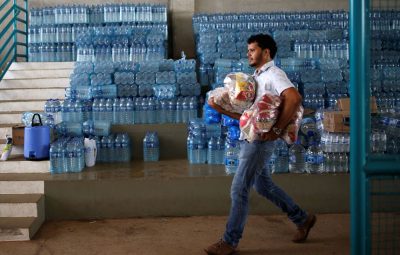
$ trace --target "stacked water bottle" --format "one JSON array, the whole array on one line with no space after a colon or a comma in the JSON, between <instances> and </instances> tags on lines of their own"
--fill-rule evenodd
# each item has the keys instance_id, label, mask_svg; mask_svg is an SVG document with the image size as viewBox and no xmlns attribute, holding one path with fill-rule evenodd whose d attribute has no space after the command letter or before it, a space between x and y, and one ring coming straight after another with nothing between
<instances>
[{"instance_id":1,"label":"stacked water bottle","mask_svg":"<svg viewBox=\"0 0 400 255\"><path fill-rule=\"evenodd\" d=\"M400 65L398 64L398 60L397 59L395 63L383 63L375 65L371 68L371 94L375 96L378 108L378 113L385 116L396 115L400 114L400 87L397 82L400 77Z\"/></svg>"},{"instance_id":2,"label":"stacked water bottle","mask_svg":"<svg viewBox=\"0 0 400 255\"><path fill-rule=\"evenodd\" d=\"M238 139L240 134L239 122L227 116L222 116L207 104L205 104L203 111L203 119L192 119L189 123L188 128L189 132L187 140L187 156L190 164L225 164L225 169L227 174L234 174L238 166L239 158L238 159L239 147Z\"/></svg>"},{"instance_id":3,"label":"stacked water bottle","mask_svg":"<svg viewBox=\"0 0 400 255\"><path fill-rule=\"evenodd\" d=\"M98 136L92 137L96 140L97 154L96 162L103 162L107 163L112 162L129 162L131 159L131 141L129 135L126 133L119 133L115 134L111 134L103 136Z\"/></svg>"},{"instance_id":4,"label":"stacked water bottle","mask_svg":"<svg viewBox=\"0 0 400 255\"><path fill-rule=\"evenodd\" d=\"M158 136L157 132L154 132L148 131L145 136L143 140L143 160L146 162L151 162L158 161L160 156L160 145Z\"/></svg>"},{"instance_id":5,"label":"stacked water bottle","mask_svg":"<svg viewBox=\"0 0 400 255\"><path fill-rule=\"evenodd\" d=\"M130 33L122 33L127 36L132 37L134 42L131 49L133 55L133 49L152 55L156 55L164 58L167 46L166 41L168 35L167 24L167 8L165 5L133 4L109 4L105 5L74 5L38 8L32 8L29 13L29 17L30 25L28 29L29 56L29 60L34 62L55 61L75 61L77 58L77 50L82 60L82 55L89 56L96 50L96 54L98 61L102 57L109 56L111 60L111 47L116 51L123 51L124 49L121 44L110 41L110 37L113 38L118 34L113 31L124 31ZM84 44L80 41L83 33L86 38L96 38L96 43L88 43ZM111 34L91 33L94 30L111 31ZM107 28L101 27L107 24ZM103 38L98 38L101 34ZM78 50L76 45L80 45Z\"/></svg>"},{"instance_id":6,"label":"stacked water bottle","mask_svg":"<svg viewBox=\"0 0 400 255\"><path fill-rule=\"evenodd\" d=\"M75 172L81 172L85 166L84 150L83 137L62 137L51 143L50 150L50 172L53 174Z\"/></svg>"},{"instance_id":7,"label":"stacked water bottle","mask_svg":"<svg viewBox=\"0 0 400 255\"><path fill-rule=\"evenodd\" d=\"M165 34L165 29L162 27L149 25L145 26L123 25L119 26L115 25L103 27L94 27L88 28L77 36L76 40L77 54L77 61L107 61L122 62L131 61L138 62L146 60L151 60L164 59L166 55L167 44Z\"/></svg>"},{"instance_id":8,"label":"stacked water bottle","mask_svg":"<svg viewBox=\"0 0 400 255\"><path fill-rule=\"evenodd\" d=\"M344 11L321 11L317 12L287 12L265 13L238 13L216 14L198 14L193 17L193 28L195 33L197 54L201 64L200 65L199 71L204 72L210 72L217 59L224 58L237 60L247 57L247 40L252 34L261 33L272 34L278 44L278 49L277 56L280 58L296 57L294 58L343 58L348 59L348 35L347 31L348 25L348 13Z\"/></svg>"}]
</instances>

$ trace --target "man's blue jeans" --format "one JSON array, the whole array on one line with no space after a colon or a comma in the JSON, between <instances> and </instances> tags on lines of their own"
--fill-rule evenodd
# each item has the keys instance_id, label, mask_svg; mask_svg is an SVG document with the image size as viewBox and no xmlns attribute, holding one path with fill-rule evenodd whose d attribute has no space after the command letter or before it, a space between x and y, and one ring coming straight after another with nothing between
<instances>
[{"instance_id":1,"label":"man's blue jeans","mask_svg":"<svg viewBox=\"0 0 400 255\"><path fill-rule=\"evenodd\" d=\"M255 141L251 144L246 141L240 141L239 165L237 171L233 179L231 190L231 208L223 240L233 246L237 246L242 235L248 214L248 200L251 186L253 186L258 193L269 200L282 209L295 224L299 226L305 222L307 215L283 190L274 184L271 178L267 162L271 156L274 148L274 142L266 141Z\"/></svg>"}]
</instances>

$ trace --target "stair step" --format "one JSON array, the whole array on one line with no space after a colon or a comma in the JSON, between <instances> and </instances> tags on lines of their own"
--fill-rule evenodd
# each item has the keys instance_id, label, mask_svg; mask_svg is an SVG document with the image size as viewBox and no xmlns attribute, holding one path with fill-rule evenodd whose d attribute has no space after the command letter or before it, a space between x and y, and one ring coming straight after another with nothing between
<instances>
[{"instance_id":1,"label":"stair step","mask_svg":"<svg viewBox=\"0 0 400 255\"><path fill-rule=\"evenodd\" d=\"M43 223L45 218L43 214L38 217L0 217L0 241L27 241L31 239L39 229Z\"/></svg>"},{"instance_id":2,"label":"stair step","mask_svg":"<svg viewBox=\"0 0 400 255\"><path fill-rule=\"evenodd\" d=\"M0 194L0 217L37 217L39 208L41 210L44 205L44 195L40 194Z\"/></svg>"},{"instance_id":3,"label":"stair step","mask_svg":"<svg viewBox=\"0 0 400 255\"><path fill-rule=\"evenodd\" d=\"M30 229L35 227L38 223L38 218L34 217L0 217L0 241L26 241L30 240Z\"/></svg>"},{"instance_id":4,"label":"stair step","mask_svg":"<svg viewBox=\"0 0 400 255\"><path fill-rule=\"evenodd\" d=\"M22 181L8 180L6 181L0 180L0 194L44 194L44 181Z\"/></svg>"},{"instance_id":5,"label":"stair step","mask_svg":"<svg viewBox=\"0 0 400 255\"><path fill-rule=\"evenodd\" d=\"M39 111L43 111L44 109L44 105L46 101L42 100L39 100L35 101L8 101L4 102L0 101L0 113L14 112Z\"/></svg>"},{"instance_id":6,"label":"stair step","mask_svg":"<svg viewBox=\"0 0 400 255\"><path fill-rule=\"evenodd\" d=\"M75 62L15 62L10 66L9 70L13 71L18 70L45 70L64 69L71 69L75 66L74 65Z\"/></svg>"},{"instance_id":7,"label":"stair step","mask_svg":"<svg viewBox=\"0 0 400 255\"><path fill-rule=\"evenodd\" d=\"M54 70L22 70L8 71L5 75L3 79L7 80L14 79L31 79L52 78L69 78L72 72L72 69L58 69Z\"/></svg>"},{"instance_id":8,"label":"stair step","mask_svg":"<svg viewBox=\"0 0 400 255\"><path fill-rule=\"evenodd\" d=\"M8 159L10 160L4 161L0 161L0 173L49 173L49 162L48 160L38 161L30 161L26 160L22 157L18 156L19 157L12 157Z\"/></svg>"},{"instance_id":9,"label":"stair step","mask_svg":"<svg viewBox=\"0 0 400 255\"><path fill-rule=\"evenodd\" d=\"M23 89L25 90L17 89L1 89L0 87L0 101L4 101L27 100L46 100L50 98L54 98L63 99L65 95L65 89L61 88L53 88L31 89Z\"/></svg>"},{"instance_id":10,"label":"stair step","mask_svg":"<svg viewBox=\"0 0 400 255\"><path fill-rule=\"evenodd\" d=\"M5 139L6 135L10 135L11 137L12 133L12 125L1 125L0 123L0 140L1 140L0 144L4 144Z\"/></svg>"},{"instance_id":11,"label":"stair step","mask_svg":"<svg viewBox=\"0 0 400 255\"><path fill-rule=\"evenodd\" d=\"M21 121L21 119L22 113L20 112L4 113L0 112L0 124L10 124L14 125L23 123Z\"/></svg>"},{"instance_id":12,"label":"stair step","mask_svg":"<svg viewBox=\"0 0 400 255\"><path fill-rule=\"evenodd\" d=\"M64 88L68 87L70 82L69 78L41 78L39 79L20 79L6 80L2 80L0 83L0 88L6 88L17 89L24 88L22 89L29 88L58 88L56 87Z\"/></svg>"},{"instance_id":13,"label":"stair step","mask_svg":"<svg viewBox=\"0 0 400 255\"><path fill-rule=\"evenodd\" d=\"M42 181L47 180L52 178L53 177L49 174L51 173L23 173L25 174L17 173L0 173L0 181L5 182L19 181L20 182L27 181L31 182L38 181ZM41 192L38 194L42 194ZM17 194L19 193L15 193L13 194ZM32 192L35 193L37 192Z\"/></svg>"}]
</instances>

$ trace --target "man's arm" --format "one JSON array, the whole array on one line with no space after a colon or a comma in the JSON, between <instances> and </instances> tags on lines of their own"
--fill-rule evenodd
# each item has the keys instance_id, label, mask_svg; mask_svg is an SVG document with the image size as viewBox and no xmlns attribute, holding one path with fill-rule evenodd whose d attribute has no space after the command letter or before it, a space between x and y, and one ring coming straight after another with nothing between
<instances>
[{"instance_id":1,"label":"man's arm","mask_svg":"<svg viewBox=\"0 0 400 255\"><path fill-rule=\"evenodd\" d=\"M214 109L220 113L228 116L235 119L239 120L241 116L241 114L231 112L227 111L220 106L216 104L215 103L212 99L210 100L208 100L208 104Z\"/></svg>"},{"instance_id":2,"label":"man's arm","mask_svg":"<svg viewBox=\"0 0 400 255\"><path fill-rule=\"evenodd\" d=\"M282 101L281 105L280 112L278 119L274 126L274 127L282 129L286 128L290 121L294 116L296 113L296 111L300 105L302 101L302 97L296 89L292 87L285 90L281 93L281 97ZM276 135L272 130L268 132L261 135L262 139L265 140L269 141L278 139L280 136Z\"/></svg>"}]
</instances>

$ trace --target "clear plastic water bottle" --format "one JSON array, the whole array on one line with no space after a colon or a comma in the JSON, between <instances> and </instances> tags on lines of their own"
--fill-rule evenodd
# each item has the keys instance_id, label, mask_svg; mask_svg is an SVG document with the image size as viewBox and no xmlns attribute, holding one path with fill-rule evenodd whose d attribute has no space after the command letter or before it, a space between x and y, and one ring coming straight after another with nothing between
<instances>
[{"instance_id":1,"label":"clear plastic water bottle","mask_svg":"<svg viewBox=\"0 0 400 255\"><path fill-rule=\"evenodd\" d=\"M141 115L140 119L142 124L148 124L149 119L148 118L149 109L148 98L144 97L143 99L142 97L141 109L140 111Z\"/></svg>"},{"instance_id":2,"label":"clear plastic water bottle","mask_svg":"<svg viewBox=\"0 0 400 255\"><path fill-rule=\"evenodd\" d=\"M139 97L137 99L136 97L135 104L134 123L137 124L141 124L142 122L142 118L141 120L142 115L141 110L142 112L142 99L143 98Z\"/></svg>"},{"instance_id":3,"label":"clear plastic water bottle","mask_svg":"<svg viewBox=\"0 0 400 255\"><path fill-rule=\"evenodd\" d=\"M306 168L305 164L306 160L306 156L304 147L301 144L300 140L297 140L289 149L289 172L292 173L304 173L306 172Z\"/></svg>"},{"instance_id":4,"label":"clear plastic water bottle","mask_svg":"<svg viewBox=\"0 0 400 255\"><path fill-rule=\"evenodd\" d=\"M167 122L170 123L176 123L176 100L174 99L170 99L169 101L168 99L167 116Z\"/></svg>"},{"instance_id":5,"label":"clear plastic water bottle","mask_svg":"<svg viewBox=\"0 0 400 255\"><path fill-rule=\"evenodd\" d=\"M148 100L148 108L147 119L147 123L151 124L155 124L157 121L157 105L154 98L152 97L151 96Z\"/></svg>"},{"instance_id":6,"label":"clear plastic water bottle","mask_svg":"<svg viewBox=\"0 0 400 255\"><path fill-rule=\"evenodd\" d=\"M221 138L219 137L211 137L208 142L207 161L208 164L222 164L223 162L223 156L224 150L223 145L221 150Z\"/></svg>"},{"instance_id":7,"label":"clear plastic water bottle","mask_svg":"<svg viewBox=\"0 0 400 255\"><path fill-rule=\"evenodd\" d=\"M159 141L158 137L157 132L147 132L145 137L143 140L143 158L145 162L154 161L158 161L159 159Z\"/></svg>"},{"instance_id":8,"label":"clear plastic water bottle","mask_svg":"<svg viewBox=\"0 0 400 255\"><path fill-rule=\"evenodd\" d=\"M127 133L122 133L121 147L122 149L121 160L124 162L129 162L131 159L131 142L129 137Z\"/></svg>"},{"instance_id":9,"label":"clear plastic water bottle","mask_svg":"<svg viewBox=\"0 0 400 255\"><path fill-rule=\"evenodd\" d=\"M183 121L182 117L184 116L182 116L183 110L183 97L178 97L177 101L176 102L176 118L175 122L178 123L182 123Z\"/></svg>"},{"instance_id":10,"label":"clear plastic water bottle","mask_svg":"<svg viewBox=\"0 0 400 255\"><path fill-rule=\"evenodd\" d=\"M118 113L119 119L119 123L122 124L127 124L128 120L127 102L127 98L120 98Z\"/></svg>"},{"instance_id":11,"label":"clear plastic water bottle","mask_svg":"<svg viewBox=\"0 0 400 255\"><path fill-rule=\"evenodd\" d=\"M76 143L76 147L77 147L76 151L77 165L77 171L80 172L84 169L85 165L84 144L83 146L83 141L78 139Z\"/></svg>"},{"instance_id":12,"label":"clear plastic water bottle","mask_svg":"<svg viewBox=\"0 0 400 255\"><path fill-rule=\"evenodd\" d=\"M198 107L197 98L194 96L190 98L189 105L189 112L188 121L191 121L189 120L194 119L198 117Z\"/></svg>"},{"instance_id":13,"label":"clear plastic water bottle","mask_svg":"<svg viewBox=\"0 0 400 255\"><path fill-rule=\"evenodd\" d=\"M105 103L105 116L104 120L111 123L113 122L113 99L109 98L108 98Z\"/></svg>"},{"instance_id":14,"label":"clear plastic water bottle","mask_svg":"<svg viewBox=\"0 0 400 255\"><path fill-rule=\"evenodd\" d=\"M120 100L119 98L115 98L113 104L113 119L112 123L115 124L121 124L120 114L121 112Z\"/></svg>"},{"instance_id":15,"label":"clear plastic water bottle","mask_svg":"<svg viewBox=\"0 0 400 255\"><path fill-rule=\"evenodd\" d=\"M236 140L231 139L227 138L225 144L225 160L224 158L225 166L225 170L227 174L231 175L236 173L239 163L239 150L240 150L239 146L239 142Z\"/></svg>"},{"instance_id":16,"label":"clear plastic water bottle","mask_svg":"<svg viewBox=\"0 0 400 255\"><path fill-rule=\"evenodd\" d=\"M275 141L275 153L276 157L275 164L275 168L273 173L285 173L289 172L289 152L287 144L281 139L279 139Z\"/></svg>"},{"instance_id":17,"label":"clear plastic water bottle","mask_svg":"<svg viewBox=\"0 0 400 255\"><path fill-rule=\"evenodd\" d=\"M125 123L128 124L133 124L134 122L134 102L131 97L126 100L126 108Z\"/></svg>"},{"instance_id":18,"label":"clear plastic water bottle","mask_svg":"<svg viewBox=\"0 0 400 255\"><path fill-rule=\"evenodd\" d=\"M324 171L324 156L322 151L320 147L315 142L307 149L306 154L307 161L306 162L306 169L307 173L323 173Z\"/></svg>"},{"instance_id":19,"label":"clear plastic water bottle","mask_svg":"<svg viewBox=\"0 0 400 255\"><path fill-rule=\"evenodd\" d=\"M116 162L123 162L123 157L122 140L122 135L120 134L116 134L114 141L114 145L115 159Z\"/></svg>"},{"instance_id":20,"label":"clear plastic water bottle","mask_svg":"<svg viewBox=\"0 0 400 255\"><path fill-rule=\"evenodd\" d=\"M324 153L324 172L326 173L330 173L334 172L335 164L334 160L335 160L333 153L325 152Z\"/></svg>"},{"instance_id":21,"label":"clear plastic water bottle","mask_svg":"<svg viewBox=\"0 0 400 255\"><path fill-rule=\"evenodd\" d=\"M50 149L50 173L53 174L62 173L63 171L63 159L62 150L61 148L58 140L57 140L51 144Z\"/></svg>"}]
</instances>

